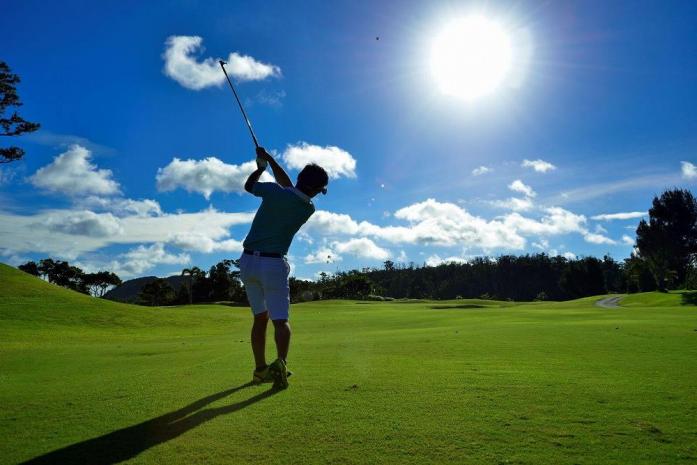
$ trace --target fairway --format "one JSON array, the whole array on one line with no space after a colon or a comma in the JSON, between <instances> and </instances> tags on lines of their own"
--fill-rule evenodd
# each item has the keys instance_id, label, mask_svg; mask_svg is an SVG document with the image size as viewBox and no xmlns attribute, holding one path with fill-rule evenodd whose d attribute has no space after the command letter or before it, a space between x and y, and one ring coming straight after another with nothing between
<instances>
[{"instance_id":1,"label":"fairway","mask_svg":"<svg viewBox=\"0 0 697 465\"><path fill-rule=\"evenodd\" d=\"M324 301L293 305L291 318L294 334L288 366L294 371L288 390L275 392L267 386L247 386L253 367L249 345L250 309L217 305L153 308L131 306L96 299L51 285L0 264L0 463L85 464L209 464L384 463L643 464L696 463L697 451L697 307L683 304L681 294L642 294L626 297L617 309L595 307L596 297L571 302L518 304L478 300L390 302Z\"/></svg>"}]
</instances>

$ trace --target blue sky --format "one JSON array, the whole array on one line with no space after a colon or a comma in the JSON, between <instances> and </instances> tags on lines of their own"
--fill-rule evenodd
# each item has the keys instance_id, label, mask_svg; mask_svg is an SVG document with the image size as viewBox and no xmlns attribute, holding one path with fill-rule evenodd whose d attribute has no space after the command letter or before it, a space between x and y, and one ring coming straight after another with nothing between
<instances>
[{"instance_id":1,"label":"blue sky","mask_svg":"<svg viewBox=\"0 0 697 465\"><path fill-rule=\"evenodd\" d=\"M692 188L697 178L697 85L697 5L693 2L407 2L98 2L38 2L5 1L0 22L4 35L1 56L21 78L22 116L42 124L41 131L16 140L28 153L22 162L0 166L0 261L15 264L48 256L70 260L87 269L112 268L125 277L171 274L190 264L206 268L224 258L236 258L259 199L239 192L253 159L253 147L221 72L206 68L204 59L237 56L232 72L261 143L291 166L312 158L333 170L328 195L314 200L318 211L294 241L289 255L295 277L312 278L319 272L379 265L385 260L435 264L444 259L465 260L474 256L541 252L626 258L631 252L635 226L655 195L670 187ZM517 60L499 89L483 98L465 100L442 93L431 58L434 39L450 20L475 14L487 17L506 30ZM600 216L622 213L622 219Z\"/></svg>"}]
</instances>

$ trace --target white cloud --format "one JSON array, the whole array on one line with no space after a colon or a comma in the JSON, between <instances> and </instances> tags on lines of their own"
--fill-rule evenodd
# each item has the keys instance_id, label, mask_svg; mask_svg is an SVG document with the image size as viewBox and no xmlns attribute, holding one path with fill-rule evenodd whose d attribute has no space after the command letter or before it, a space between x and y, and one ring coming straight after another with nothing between
<instances>
[{"instance_id":1,"label":"white cloud","mask_svg":"<svg viewBox=\"0 0 697 465\"><path fill-rule=\"evenodd\" d=\"M633 246L635 243L635 239L626 234L622 236L622 242L623 244Z\"/></svg>"},{"instance_id":2,"label":"white cloud","mask_svg":"<svg viewBox=\"0 0 697 465\"><path fill-rule=\"evenodd\" d=\"M65 194L71 196L95 194L100 195L110 195L119 193L119 184L112 179L112 171L105 169L99 169L94 165L90 163L91 152L81 145L71 145L67 151L54 158L53 162L39 169L29 180L35 186L53 192Z\"/></svg>"},{"instance_id":3,"label":"white cloud","mask_svg":"<svg viewBox=\"0 0 697 465\"><path fill-rule=\"evenodd\" d=\"M349 254L361 258L379 260L387 260L391 255L389 251L378 246L371 240L367 238L354 238L344 242L336 241L332 243L332 247L336 252Z\"/></svg>"},{"instance_id":4,"label":"white cloud","mask_svg":"<svg viewBox=\"0 0 697 465\"><path fill-rule=\"evenodd\" d=\"M561 255L568 260L574 260L577 258L576 254L575 254L571 252L565 252Z\"/></svg>"},{"instance_id":5,"label":"white cloud","mask_svg":"<svg viewBox=\"0 0 697 465\"><path fill-rule=\"evenodd\" d=\"M330 212L318 209L302 227L300 231L305 234L314 233L318 233L322 235L333 235L340 234L355 235L359 230L359 226L357 222L352 219L349 215Z\"/></svg>"},{"instance_id":6,"label":"white cloud","mask_svg":"<svg viewBox=\"0 0 697 465\"><path fill-rule=\"evenodd\" d=\"M512 182L508 187L510 190L521 193L528 197L534 198L537 194L530 186L526 185L519 179Z\"/></svg>"},{"instance_id":7,"label":"white cloud","mask_svg":"<svg viewBox=\"0 0 697 465\"><path fill-rule=\"evenodd\" d=\"M57 211L46 217L43 223L49 231L63 233L69 235L75 235L99 238L115 236L123 233L123 229L118 218L109 213L98 214L91 211L83 210L85 211Z\"/></svg>"},{"instance_id":8,"label":"white cloud","mask_svg":"<svg viewBox=\"0 0 697 465\"><path fill-rule=\"evenodd\" d=\"M623 220L640 218L646 216L648 212L622 212L618 213L606 214L601 214L590 217L594 220L610 221L613 220Z\"/></svg>"},{"instance_id":9,"label":"white cloud","mask_svg":"<svg viewBox=\"0 0 697 465\"><path fill-rule=\"evenodd\" d=\"M487 250L499 248L508 249L523 249L525 244L525 239L517 234L515 230L505 225L502 221L496 220L488 221L472 215L462 208L452 203L441 203L431 198L425 201L410 205L395 212L395 218L409 221L410 226L378 226L364 221L359 224L359 231L361 235L377 237L393 243L416 243L446 246L460 245L468 247L477 247Z\"/></svg>"},{"instance_id":10,"label":"white cloud","mask_svg":"<svg viewBox=\"0 0 697 465\"><path fill-rule=\"evenodd\" d=\"M616 244L616 241L601 234L587 232L584 236L584 241L595 244L605 244L612 245Z\"/></svg>"},{"instance_id":11,"label":"white cloud","mask_svg":"<svg viewBox=\"0 0 697 465\"><path fill-rule=\"evenodd\" d=\"M343 176L349 178L355 178L356 161L350 153L336 146L327 146L323 147L309 144L305 142L300 142L297 144L288 146L282 156L284 161L290 168L301 169L310 163L315 163L324 168L330 178L334 179Z\"/></svg>"},{"instance_id":12,"label":"white cloud","mask_svg":"<svg viewBox=\"0 0 697 465\"><path fill-rule=\"evenodd\" d=\"M208 199L214 191L244 193L244 184L249 175L256 169L256 161L249 161L239 165L227 164L215 157L209 157L202 160L181 160L175 157L165 168L159 168L156 177L158 190L164 192L182 188L189 192L198 192ZM260 180L264 182L269 182L274 180L268 173L264 172Z\"/></svg>"},{"instance_id":13,"label":"white cloud","mask_svg":"<svg viewBox=\"0 0 697 465\"><path fill-rule=\"evenodd\" d=\"M163 213L158 202L150 199L137 200L129 199L123 199L115 203L116 212L124 215L130 213L134 214L137 216L161 216Z\"/></svg>"},{"instance_id":14,"label":"white cloud","mask_svg":"<svg viewBox=\"0 0 697 465\"><path fill-rule=\"evenodd\" d=\"M445 258L441 258L439 255L435 254L430 256L426 260L426 265L430 267L434 267L438 266L442 264L457 263L467 263L466 259L462 257L453 256Z\"/></svg>"},{"instance_id":15,"label":"white cloud","mask_svg":"<svg viewBox=\"0 0 697 465\"><path fill-rule=\"evenodd\" d=\"M486 253L490 253L495 250L524 250L528 237L534 240L533 246L542 250L548 250L549 244L547 237L574 233L581 235L589 241L605 243L610 240L598 234L593 234L588 230L586 217L559 207L541 208L542 216L538 218L530 218L514 212L488 220L472 215L459 205L428 199L400 209L395 212L394 219L406 221L407 225L387 225L383 226L364 221L358 223L348 215L321 211L315 220L309 220L303 233L324 236L349 236L366 237L383 240L393 244L416 244L442 246L461 246L465 252L469 249L479 249ZM324 252L311 254L306 257L307 262L319 263L327 261L327 255L331 253L335 256L343 252L334 248L334 242L328 248L325 241ZM406 260L406 253L402 259L400 255L399 260Z\"/></svg>"},{"instance_id":16,"label":"white cloud","mask_svg":"<svg viewBox=\"0 0 697 465\"><path fill-rule=\"evenodd\" d=\"M683 177L687 179L692 179L697 178L697 166L690 162L682 161L681 164L681 169Z\"/></svg>"},{"instance_id":17,"label":"white cloud","mask_svg":"<svg viewBox=\"0 0 697 465\"><path fill-rule=\"evenodd\" d=\"M556 169L556 166L550 163L540 159L534 160L530 160L526 159L522 162L521 166L527 168L531 168L537 172L545 173Z\"/></svg>"},{"instance_id":18,"label":"white cloud","mask_svg":"<svg viewBox=\"0 0 697 465\"><path fill-rule=\"evenodd\" d=\"M527 211L531 210L534 206L533 202L528 198L518 198L512 197L505 200L496 200L491 202L491 205L495 207L517 211Z\"/></svg>"},{"instance_id":19,"label":"white cloud","mask_svg":"<svg viewBox=\"0 0 697 465\"><path fill-rule=\"evenodd\" d=\"M472 170L472 172L471 172L473 176L478 176L494 171L490 168L483 165L479 167Z\"/></svg>"},{"instance_id":20,"label":"white cloud","mask_svg":"<svg viewBox=\"0 0 697 465\"><path fill-rule=\"evenodd\" d=\"M595 227L595 231L596 233L607 234L608 232L602 225L598 224L596 224Z\"/></svg>"},{"instance_id":21,"label":"white cloud","mask_svg":"<svg viewBox=\"0 0 697 465\"><path fill-rule=\"evenodd\" d=\"M551 207L544 209L546 215L539 221L524 217L517 213L512 213L504 218L504 224L515 231L524 234L547 236L550 235L557 235L569 233L584 233L586 220L585 216L573 213L560 207Z\"/></svg>"},{"instance_id":22,"label":"white cloud","mask_svg":"<svg viewBox=\"0 0 697 465\"><path fill-rule=\"evenodd\" d=\"M186 88L197 90L212 86L219 86L224 83L225 77L218 62L219 58L208 57L199 62L193 55L201 46L203 38L196 36L170 36L166 42L166 49L163 55L165 61L164 73ZM269 77L281 77L281 69L277 66L258 61L252 57L233 52L228 55L226 69L229 75L239 81L263 80Z\"/></svg>"}]
</instances>

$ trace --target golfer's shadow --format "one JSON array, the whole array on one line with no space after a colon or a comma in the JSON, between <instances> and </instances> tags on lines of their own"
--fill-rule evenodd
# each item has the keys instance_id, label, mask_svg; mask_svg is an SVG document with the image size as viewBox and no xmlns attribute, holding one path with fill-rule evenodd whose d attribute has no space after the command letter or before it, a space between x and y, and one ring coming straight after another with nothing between
<instances>
[{"instance_id":1,"label":"golfer's shadow","mask_svg":"<svg viewBox=\"0 0 697 465\"><path fill-rule=\"evenodd\" d=\"M218 416L234 412L267 398L278 392L272 388L243 401L221 407L198 411L209 404L252 385L248 383L200 399L180 409L138 424L58 449L25 462L19 465L102 465L115 464L129 459L152 447L170 440Z\"/></svg>"}]
</instances>

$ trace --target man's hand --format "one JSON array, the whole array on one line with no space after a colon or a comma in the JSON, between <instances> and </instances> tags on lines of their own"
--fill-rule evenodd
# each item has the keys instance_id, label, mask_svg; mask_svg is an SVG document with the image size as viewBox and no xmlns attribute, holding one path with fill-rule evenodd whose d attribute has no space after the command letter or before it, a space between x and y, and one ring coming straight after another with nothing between
<instances>
[{"instance_id":1,"label":"man's hand","mask_svg":"<svg viewBox=\"0 0 697 465\"><path fill-rule=\"evenodd\" d=\"M262 147L257 147L256 149L256 153L257 157L267 162L269 162L273 161L273 157Z\"/></svg>"},{"instance_id":2,"label":"man's hand","mask_svg":"<svg viewBox=\"0 0 697 465\"><path fill-rule=\"evenodd\" d=\"M283 169L266 150L262 147L256 147L256 153L257 157L270 165L272 169L276 182L283 187L292 187L292 183L286 172Z\"/></svg>"}]
</instances>

